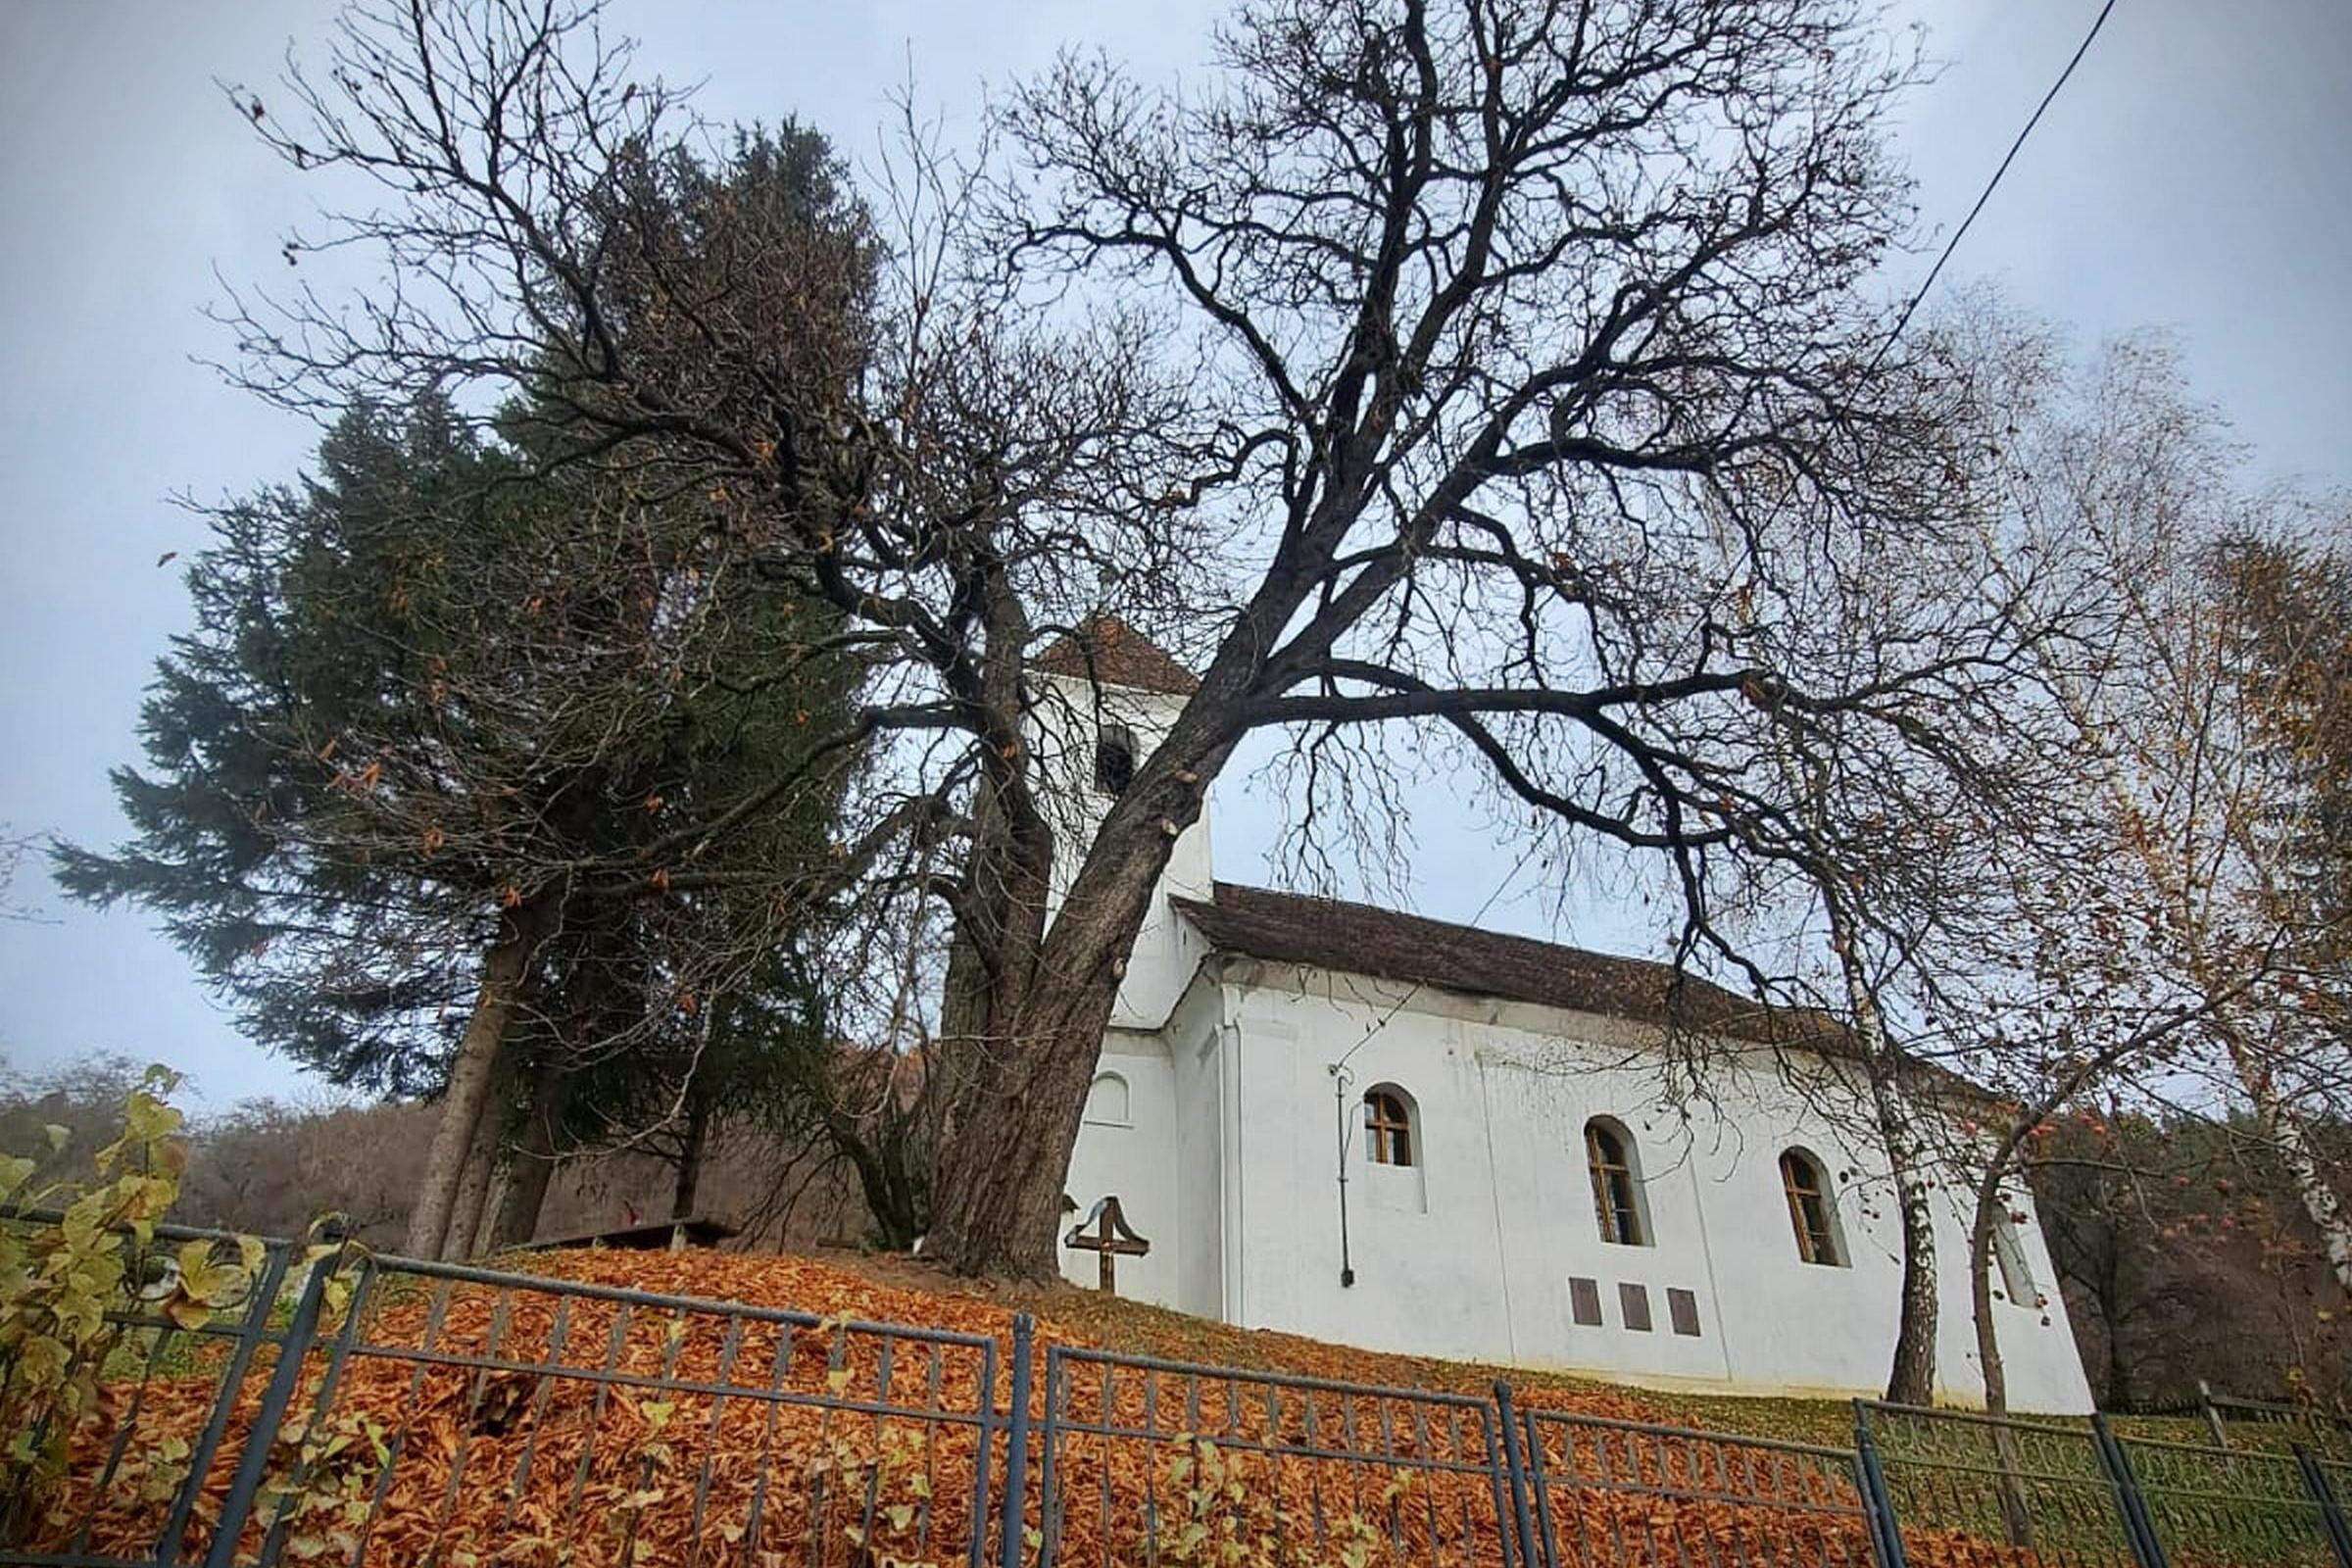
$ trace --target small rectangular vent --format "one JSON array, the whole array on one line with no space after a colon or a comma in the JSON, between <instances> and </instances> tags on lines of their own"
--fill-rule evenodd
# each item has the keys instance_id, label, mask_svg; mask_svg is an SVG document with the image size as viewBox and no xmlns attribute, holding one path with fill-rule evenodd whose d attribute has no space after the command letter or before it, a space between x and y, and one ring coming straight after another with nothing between
<instances>
[{"instance_id":1,"label":"small rectangular vent","mask_svg":"<svg viewBox=\"0 0 2352 1568\"><path fill-rule=\"evenodd\" d=\"M1639 1332L1650 1332L1653 1328L1650 1300L1646 1287L1641 1284L1621 1282L1619 1288L1623 1323L1627 1329Z\"/></svg>"},{"instance_id":2,"label":"small rectangular vent","mask_svg":"<svg viewBox=\"0 0 2352 1568\"><path fill-rule=\"evenodd\" d=\"M1597 1281L1587 1277L1571 1277L1569 1283L1573 1323L1580 1326L1600 1326L1603 1322Z\"/></svg>"},{"instance_id":3,"label":"small rectangular vent","mask_svg":"<svg viewBox=\"0 0 2352 1568\"><path fill-rule=\"evenodd\" d=\"M1690 1290L1670 1288L1666 1293L1672 1329L1675 1334L1690 1337L1698 1337L1700 1333L1698 1309L1694 1294Z\"/></svg>"}]
</instances>

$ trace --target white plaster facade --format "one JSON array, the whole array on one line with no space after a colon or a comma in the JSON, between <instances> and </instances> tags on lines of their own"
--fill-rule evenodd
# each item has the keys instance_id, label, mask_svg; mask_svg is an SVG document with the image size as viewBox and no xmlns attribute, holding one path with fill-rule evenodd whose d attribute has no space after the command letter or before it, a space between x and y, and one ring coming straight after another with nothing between
<instances>
[{"instance_id":1,"label":"white plaster facade","mask_svg":"<svg viewBox=\"0 0 2352 1568\"><path fill-rule=\"evenodd\" d=\"M1111 1194L1151 1251L1117 1261L1120 1294L1206 1317L1385 1350L1599 1373L1637 1383L1811 1395L1873 1394L1885 1384L1897 1316L1901 1236L1882 1152L1842 1116L1833 1125L1758 1047L1709 1080L1716 1108L1681 1112L1660 1103L1656 1028L1606 1015L1220 950L1174 900L1214 900L1205 814L1179 842L1127 973L1072 1162L1067 1193L1081 1214ZM1996 1306L2013 1405L2024 1410L2086 1412L2092 1401L2036 1223L2016 1233L2031 1285ZM1940 1397L1981 1403L1958 1193L1938 1213ZM1632 1139L1644 1222L1641 1246L1602 1240L1584 1131L1592 1117L1610 1117ZM1830 1177L1838 1262L1802 1258L1778 1161L1788 1149L1804 1150ZM1063 683L1067 715L1114 715L1148 755L1179 700ZM1376 1086L1401 1091L1412 1110L1412 1163L1377 1163L1363 1122L1363 1095ZM1065 1246L1064 1271L1075 1284L1095 1283L1097 1257ZM1577 1322L1574 1281L1590 1281L1600 1322ZM1350 1283L1343 1280L1342 1170ZM1086 748L1059 748L1064 767ZM1084 831L1085 806L1064 828Z\"/></svg>"}]
</instances>

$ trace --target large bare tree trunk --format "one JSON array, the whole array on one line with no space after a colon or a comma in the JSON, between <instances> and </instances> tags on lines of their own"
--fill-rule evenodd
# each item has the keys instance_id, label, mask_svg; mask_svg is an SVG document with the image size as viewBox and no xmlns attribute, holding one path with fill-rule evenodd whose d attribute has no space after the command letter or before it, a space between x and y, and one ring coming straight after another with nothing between
<instances>
[{"instance_id":1,"label":"large bare tree trunk","mask_svg":"<svg viewBox=\"0 0 2352 1568\"><path fill-rule=\"evenodd\" d=\"M513 1019L529 957L548 919L535 900L505 916L498 939L485 955L477 998L456 1054L408 1234L407 1251L417 1257L437 1258L450 1232L468 1156L491 1100L509 1025Z\"/></svg>"},{"instance_id":2,"label":"large bare tree trunk","mask_svg":"<svg viewBox=\"0 0 2352 1568\"><path fill-rule=\"evenodd\" d=\"M483 1107L453 1203L450 1222L441 1244L439 1255L444 1261L465 1261L473 1255L473 1244L482 1230L492 1190L496 1186L505 1122L495 1089Z\"/></svg>"},{"instance_id":3,"label":"large bare tree trunk","mask_svg":"<svg viewBox=\"0 0 2352 1568\"><path fill-rule=\"evenodd\" d=\"M543 1069L533 1102L524 1117L502 1199L494 1218L488 1244L490 1251L522 1245L534 1239L556 1165L556 1135L569 1079L554 1068Z\"/></svg>"},{"instance_id":4,"label":"large bare tree trunk","mask_svg":"<svg viewBox=\"0 0 2352 1568\"><path fill-rule=\"evenodd\" d=\"M1058 1269L1057 1228L1071 1152L1117 986L1116 975L1103 975L1090 984L1051 986L1049 995L1035 998L1010 1052L990 1054L941 1161L935 1196L931 1247L948 1267L966 1273L1003 1272L1031 1280L1051 1279Z\"/></svg>"},{"instance_id":5,"label":"large bare tree trunk","mask_svg":"<svg viewBox=\"0 0 2352 1568\"><path fill-rule=\"evenodd\" d=\"M1224 760L1224 748L1201 747L1189 767L1182 730L1162 746L1108 815L1049 933L1041 929L1052 856L1051 834L1015 801L995 878L1005 890L999 910L1002 932L982 957L989 971L985 1009L973 1005L975 1036L954 1045L961 1058L953 1124L935 1169L928 1251L953 1270L1047 1280L1057 1273L1060 1204L1085 1100L1132 946L1176 835L1200 814L1199 783Z\"/></svg>"}]
</instances>

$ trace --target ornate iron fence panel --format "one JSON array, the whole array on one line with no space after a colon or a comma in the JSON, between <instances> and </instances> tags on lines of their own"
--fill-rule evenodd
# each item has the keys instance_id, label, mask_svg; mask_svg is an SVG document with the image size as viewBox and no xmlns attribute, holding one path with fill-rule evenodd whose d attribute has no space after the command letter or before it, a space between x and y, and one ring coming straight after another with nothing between
<instances>
[{"instance_id":1,"label":"ornate iron fence panel","mask_svg":"<svg viewBox=\"0 0 2352 1568\"><path fill-rule=\"evenodd\" d=\"M1544 1563L1598 1568L1648 1568L1652 1565L1722 1565L1726 1568L1869 1568L1875 1551L1853 1450L1525 1408L1519 1414Z\"/></svg>"},{"instance_id":2,"label":"ornate iron fence panel","mask_svg":"<svg viewBox=\"0 0 2352 1568\"><path fill-rule=\"evenodd\" d=\"M1874 1451L1902 1545L1910 1554L1938 1559L1965 1542L2013 1547L2012 1562L2066 1568L2131 1568L2138 1561L2133 1531L2096 1431L2087 1424L2001 1417L1861 1401L1857 1407L1862 1436Z\"/></svg>"},{"instance_id":3,"label":"ornate iron fence panel","mask_svg":"<svg viewBox=\"0 0 2352 1568\"><path fill-rule=\"evenodd\" d=\"M991 1467L1001 1426L996 1340L416 1261L360 1257L335 1280L316 1269L281 1329L248 1333L227 1352L215 1395L151 1379L121 1396L131 1440L78 1441L63 1517L0 1562L93 1565L199 1562L218 1568L279 1563L517 1568L914 1560L981 1565L997 1542ZM121 1483L128 1453L199 1450L209 1436L219 1453L172 1495Z\"/></svg>"},{"instance_id":4,"label":"ornate iron fence panel","mask_svg":"<svg viewBox=\"0 0 2352 1568\"><path fill-rule=\"evenodd\" d=\"M2189 1407L2204 1416L2220 1446L2233 1447L2231 1428L2239 1435L2280 1439L2280 1446L2301 1446L2343 1462L2352 1463L2352 1414L2342 1410L2237 1397L2216 1393L2200 1382L2198 1399Z\"/></svg>"},{"instance_id":5,"label":"ornate iron fence panel","mask_svg":"<svg viewBox=\"0 0 2352 1568\"><path fill-rule=\"evenodd\" d=\"M2207 1446L2119 1437L2141 1505L2171 1568L2204 1568L2208 1565L2278 1565L2281 1568L2337 1568L2338 1561L2322 1497L2313 1492L2303 1464L2293 1452L2226 1451Z\"/></svg>"},{"instance_id":6,"label":"ornate iron fence panel","mask_svg":"<svg viewBox=\"0 0 2352 1568\"><path fill-rule=\"evenodd\" d=\"M2326 1527L2342 1568L2352 1568L2352 1459L2306 1449L2297 1453L2309 1490L2320 1502Z\"/></svg>"},{"instance_id":7,"label":"ornate iron fence panel","mask_svg":"<svg viewBox=\"0 0 2352 1568\"><path fill-rule=\"evenodd\" d=\"M1489 1568L1517 1562L1508 1475L1495 1405L1471 1396L1348 1384L1054 1346L1047 1352L1040 1436L1040 1568L1246 1562L1275 1568L1313 1563L1372 1561Z\"/></svg>"},{"instance_id":8,"label":"ornate iron fence panel","mask_svg":"<svg viewBox=\"0 0 2352 1568\"><path fill-rule=\"evenodd\" d=\"M275 1563L289 1539L325 1537L328 1562L473 1566L529 1562L703 1564L851 1557L984 1561L999 1354L994 1339L423 1263L365 1261L339 1331L324 1336L297 1414L304 1446L280 1497L258 1517L259 1564Z\"/></svg>"}]
</instances>

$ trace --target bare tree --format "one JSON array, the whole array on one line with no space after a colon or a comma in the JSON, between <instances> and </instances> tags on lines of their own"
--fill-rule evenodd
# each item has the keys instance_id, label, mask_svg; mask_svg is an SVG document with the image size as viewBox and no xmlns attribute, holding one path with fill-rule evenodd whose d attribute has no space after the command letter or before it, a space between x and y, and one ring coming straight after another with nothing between
<instances>
[{"instance_id":1,"label":"bare tree","mask_svg":"<svg viewBox=\"0 0 2352 1568\"><path fill-rule=\"evenodd\" d=\"M1050 1273L1066 1157L1122 966L1173 841L1246 733L1279 726L1347 765L1392 729L1475 771L1544 832L1657 858L1688 901L1677 956L1730 948L1704 898L1710 863L1737 847L1730 815L1779 799L1783 781L1751 712L1838 713L1907 744L1886 695L1976 686L1968 650L1891 650L1866 689L1838 686L1839 562L1873 538L1934 539L1970 522L1941 493L1935 367L1884 348L1885 319L1860 287L1909 218L1879 130L1911 67L1857 6L1801 2L1246 4L1220 34L1213 77L1181 100L1076 58L1007 101L998 153L968 177L933 149L903 164L877 203L881 301L855 342L805 327L821 304L793 257L731 250L715 265L629 234L630 172L681 128L673 96L635 81L584 14L485 4L355 10L325 76L293 79L294 115L244 98L261 135L297 167L375 182L316 242L379 248L403 281L353 310L306 296L237 304L248 385L299 409L387 384L475 382L552 410L549 464L626 463L714 502L743 570L828 603L872 670L843 746L889 737L858 783L843 862L869 913L936 901L952 919L939 1052L949 1086L932 1240L953 1267ZM1056 830L1033 660L1104 612L1156 634L1200 671L1183 710L1085 843ZM638 874L696 875L696 841L649 846Z\"/></svg>"},{"instance_id":2,"label":"bare tree","mask_svg":"<svg viewBox=\"0 0 2352 1568\"><path fill-rule=\"evenodd\" d=\"M1961 526L1869 532L1828 562L1806 674L1812 685L1865 695L1863 709L1784 701L1778 689L1760 690L1746 714L1756 752L1776 772L1773 788L1720 807L1743 853L1716 860L1715 907L1748 926L1740 964L1760 994L1797 1004L1792 1022L1835 1017L1836 1041L1794 1035L1783 1077L1818 1110L1884 1149L1901 1239L1901 1303L1886 1391L1890 1400L1925 1404L1934 1398L1939 1303L1936 1212L1953 1184L1973 1189L1976 1173L1962 1125L1982 1117L1984 1094L1951 1073L1976 1042L1951 1038L1942 1015L1950 981L2007 957L2016 858L1996 846L2031 844L2041 867L2065 866L2085 836L2063 812L2081 740L2045 688L2048 671L2098 661L2118 622L2110 589L2082 551L2008 504L2001 446L2047 394L2059 368L2046 334L1980 291L1921 332L1915 398L1936 410L1940 459L1906 502L1919 513L1946 512ZM1674 1074L1686 1093L1704 1095L1718 1065L1707 1036L1689 1036ZM1826 1046L1839 1065L1825 1072L1813 1056Z\"/></svg>"},{"instance_id":3,"label":"bare tree","mask_svg":"<svg viewBox=\"0 0 2352 1568\"><path fill-rule=\"evenodd\" d=\"M2040 760L2013 776L2012 810L1984 814L1990 794L1957 791L1962 854L1896 857L1911 881L1939 864L1959 868L1932 900L1917 886L1878 886L1874 917L1933 914L1918 961L1901 966L1908 1009L1992 1096L1973 1121L1951 1128L1947 1160L1973 1190L1966 1214L1979 1357L1990 1405L2006 1400L1990 1259L2054 1117L2090 1106L2162 1107L2168 1101L2207 1114L2241 1099L2260 1106L2268 1076L2292 1072L2291 1104L2338 1106L2342 1075L2288 1047L2311 1017L2312 905L2281 899L2280 753L2259 744L2253 700L2208 571L2213 546L2237 530L2276 528L2279 496L2245 496L2234 487L2234 458L2208 414L2188 402L2163 346L2142 339L2110 346L2073 382L2021 402L1987 442L1997 464L1990 487L2012 545L1984 557L1985 580L2013 608L2024 673L2000 720L2003 734L2041 736L2028 752L1985 747L1981 760ZM2038 575L2059 591L2025 592Z\"/></svg>"},{"instance_id":4,"label":"bare tree","mask_svg":"<svg viewBox=\"0 0 2352 1568\"><path fill-rule=\"evenodd\" d=\"M2132 888L2135 944L2147 966L2206 1005L2194 1054L2168 1064L2187 1093L2247 1102L2298 1188L2339 1285L2352 1296L2352 1215L2311 1144L2307 1122L2352 1106L2352 1064L2335 1004L2352 911L2331 890L2352 843L2331 769L2352 709L2343 675L2352 598L2325 591L2328 563L2307 544L2315 520L2340 532L2341 504L2278 489L2248 492L2237 481L2241 458L2211 414L2186 400L2175 356L2159 341L2122 344L2105 362L2098 408L2106 422L2044 459L2055 501L2095 519L2095 543L2126 593L2120 665L2103 681L2067 688L2073 718L2100 749L2084 781L2117 824L2118 864L2109 877ZM2319 592L2297 601L2286 578L2300 569Z\"/></svg>"}]
</instances>

